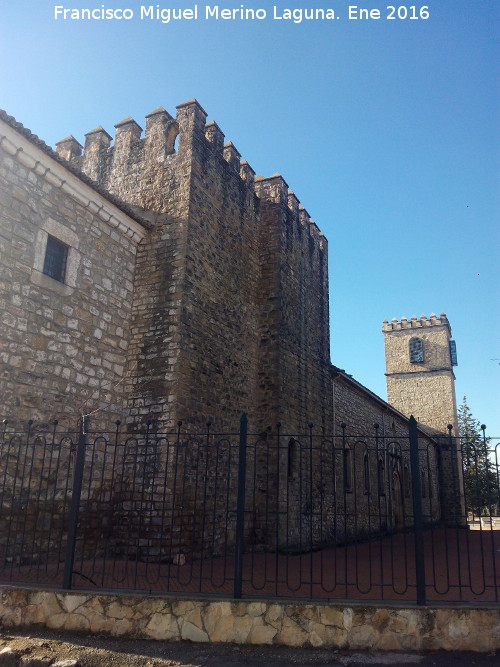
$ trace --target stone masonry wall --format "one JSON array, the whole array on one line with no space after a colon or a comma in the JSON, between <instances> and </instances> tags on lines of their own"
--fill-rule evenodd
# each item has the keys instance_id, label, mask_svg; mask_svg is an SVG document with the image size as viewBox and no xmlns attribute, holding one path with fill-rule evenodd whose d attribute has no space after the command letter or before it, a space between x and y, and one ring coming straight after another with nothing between
<instances>
[{"instance_id":1,"label":"stone masonry wall","mask_svg":"<svg viewBox=\"0 0 500 667\"><path fill-rule=\"evenodd\" d=\"M309 422L313 422L317 433L331 433L332 422L331 409L331 382L329 374L329 329L327 244L326 240L281 176L277 175L267 179L257 178L256 191L261 200L261 314L259 384L260 413L263 418L262 427L274 427L278 420L288 432L305 432Z\"/></svg>"},{"instance_id":2,"label":"stone masonry wall","mask_svg":"<svg viewBox=\"0 0 500 667\"><path fill-rule=\"evenodd\" d=\"M251 419L256 417L256 389L258 313L257 290L259 272L258 257L259 222L258 213L259 203L254 193L253 172L248 165L241 164L239 153L230 142L223 145L224 136L215 123L205 125L204 120L193 134L185 278L183 290L184 296L181 316L182 344L178 367L179 395L178 410L182 419L191 419L197 415L211 421L215 428L236 429L242 412L248 412Z\"/></svg>"},{"instance_id":3,"label":"stone masonry wall","mask_svg":"<svg viewBox=\"0 0 500 667\"><path fill-rule=\"evenodd\" d=\"M255 407L258 256L258 202L253 191L253 172L248 165L240 165L239 155L232 145L223 146L224 136L215 123L206 124L206 113L195 100L178 106L176 121L161 107L148 115L145 136L141 139L141 128L130 118L118 123L114 146L110 146L110 136L100 127L88 134L84 154L75 161L112 193L151 212L155 223L155 229L139 250L136 287L131 328L130 365L135 368L128 384L131 392L129 422L152 419L155 427L162 429L172 427L179 419L200 425L211 419L219 427L235 429L242 411L253 412ZM178 150L174 146L175 134L179 134Z\"/></svg>"},{"instance_id":4,"label":"stone masonry wall","mask_svg":"<svg viewBox=\"0 0 500 667\"><path fill-rule=\"evenodd\" d=\"M0 603L0 622L5 628L46 627L56 630L147 638L165 641L228 642L239 644L300 646L338 649L411 651L422 650L463 650L489 652L500 648L500 621L497 608L401 608L258 601L215 601L133 596L44 591L2 587Z\"/></svg>"},{"instance_id":5,"label":"stone masonry wall","mask_svg":"<svg viewBox=\"0 0 500 667\"><path fill-rule=\"evenodd\" d=\"M345 495L346 513L353 513L356 506L357 520L357 530L374 531L373 518L381 514L382 528L396 529L413 524L412 490L408 422L406 418L339 369L332 369L335 418L335 446L340 449L345 435L345 444L349 446L352 465L352 492ZM420 475L422 490L421 500L424 522L433 523L441 519L440 497L442 492L439 471L440 452L431 437L419 430L418 436ZM345 429L340 428L345 423Z\"/></svg>"},{"instance_id":6,"label":"stone masonry wall","mask_svg":"<svg viewBox=\"0 0 500 667\"><path fill-rule=\"evenodd\" d=\"M0 326L0 393L2 397L2 416L12 420L33 420L46 423L55 419L64 419L75 428L80 414L94 412L97 424L102 410L106 412L106 428L114 415L122 415L125 404L122 381L127 372L127 356L137 243L146 230L131 221L137 233L123 233L116 219L112 225L106 207L121 216L115 207L75 178L61 178L64 168L19 136L22 147L16 154L11 141L3 134L0 146L0 224L1 258L0 307L3 314ZM49 233L69 246L65 284L55 280L42 273L45 248Z\"/></svg>"},{"instance_id":7,"label":"stone masonry wall","mask_svg":"<svg viewBox=\"0 0 500 667\"><path fill-rule=\"evenodd\" d=\"M177 421L176 407L178 388L174 374L181 345L181 335L179 328L187 225L190 146L183 132L177 152L174 146L180 125L161 107L147 115L145 136L141 138L142 129L132 118L127 118L116 125L115 143L111 147L111 136L100 126L87 134L83 156L73 156L72 163L111 193L149 213L154 228L138 249L135 288L130 319L129 374L124 384L128 398L125 413L128 424L135 424L150 420L160 428L168 428Z\"/></svg>"},{"instance_id":8,"label":"stone masonry wall","mask_svg":"<svg viewBox=\"0 0 500 667\"><path fill-rule=\"evenodd\" d=\"M456 404L454 385L450 381L450 370L435 370L425 375L415 374L410 378L406 375L400 375L387 378L388 396L388 401L405 414L409 415L413 414L417 421L424 426L429 426L436 432L445 433L448 424L453 424L455 434L457 426L456 413L452 406Z\"/></svg>"}]
</instances>

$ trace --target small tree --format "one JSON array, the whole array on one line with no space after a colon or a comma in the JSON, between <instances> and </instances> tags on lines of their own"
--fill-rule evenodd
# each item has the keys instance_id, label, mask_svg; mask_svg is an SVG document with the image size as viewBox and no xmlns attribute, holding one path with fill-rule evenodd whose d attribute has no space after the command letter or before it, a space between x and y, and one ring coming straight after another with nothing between
<instances>
[{"instance_id":1,"label":"small tree","mask_svg":"<svg viewBox=\"0 0 500 667\"><path fill-rule=\"evenodd\" d=\"M488 445L489 439L484 436L484 430L481 426L479 421L474 418L464 396L463 401L458 410L458 422L464 472L465 499L468 510L479 516L493 513L493 508L498 502L498 495L496 475L493 471L493 466L488 457Z\"/></svg>"}]
</instances>

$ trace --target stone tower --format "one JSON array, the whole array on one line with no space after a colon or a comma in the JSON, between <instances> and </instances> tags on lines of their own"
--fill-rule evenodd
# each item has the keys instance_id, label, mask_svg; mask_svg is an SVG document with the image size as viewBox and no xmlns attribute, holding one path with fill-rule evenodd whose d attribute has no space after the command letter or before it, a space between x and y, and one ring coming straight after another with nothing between
<instances>
[{"instance_id":1,"label":"stone tower","mask_svg":"<svg viewBox=\"0 0 500 667\"><path fill-rule=\"evenodd\" d=\"M146 116L145 131L129 116L116 125L115 140L100 126L86 134L84 149L70 136L57 144L58 153L111 195L116 196L151 222L151 229L137 249L129 340L124 342L128 355L127 378L123 385L129 424L149 420L160 430L173 427L179 419L194 426L211 421L215 429L232 430L244 411L253 429L259 433L279 422L292 433L306 429L309 421L324 433L331 430L331 392L329 340L327 240L281 176L258 177L214 121L206 122L207 114L195 99L178 105L175 119L161 106Z\"/></svg>"},{"instance_id":2,"label":"stone tower","mask_svg":"<svg viewBox=\"0 0 500 667\"><path fill-rule=\"evenodd\" d=\"M390 323L384 319L383 328L385 343L386 368L388 403L407 416L413 415L422 427L436 438L438 445L438 463L440 486L441 519L450 526L465 526L465 514L461 454L458 435L458 426L453 366L457 365L455 342L451 338L451 329L446 315L442 313L438 318L434 313L428 319L424 314L418 319L414 316L408 321L405 317L399 321L394 318ZM451 440L446 436L448 424L453 426L451 433L455 435Z\"/></svg>"},{"instance_id":3,"label":"stone tower","mask_svg":"<svg viewBox=\"0 0 500 667\"><path fill-rule=\"evenodd\" d=\"M453 433L458 435L456 401L454 381L455 377L453 366L457 365L455 343L451 339L451 329L446 314L442 313L439 317L433 314L428 319L424 314L418 319L414 316L409 320L403 317L400 321L393 319L390 323L384 319L383 328L385 343L386 370L388 402L402 413L408 416L412 414L422 426L426 426L435 433L446 433L448 424L453 425Z\"/></svg>"}]
</instances>

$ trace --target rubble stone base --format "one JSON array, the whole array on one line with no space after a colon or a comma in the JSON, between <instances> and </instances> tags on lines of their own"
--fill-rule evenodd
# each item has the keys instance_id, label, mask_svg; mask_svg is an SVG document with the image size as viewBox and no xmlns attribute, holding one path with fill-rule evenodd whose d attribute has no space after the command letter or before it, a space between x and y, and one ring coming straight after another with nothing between
<instances>
[{"instance_id":1,"label":"rubble stone base","mask_svg":"<svg viewBox=\"0 0 500 667\"><path fill-rule=\"evenodd\" d=\"M185 640L196 642L222 642L350 649L405 650L459 650L490 651L500 648L500 612L494 608L435 607L415 608L385 607L263 601L223 601L195 599L191 600L149 596L63 592L7 587L0 587L0 624L5 627L44 626L50 629L174 641Z\"/></svg>"}]
</instances>

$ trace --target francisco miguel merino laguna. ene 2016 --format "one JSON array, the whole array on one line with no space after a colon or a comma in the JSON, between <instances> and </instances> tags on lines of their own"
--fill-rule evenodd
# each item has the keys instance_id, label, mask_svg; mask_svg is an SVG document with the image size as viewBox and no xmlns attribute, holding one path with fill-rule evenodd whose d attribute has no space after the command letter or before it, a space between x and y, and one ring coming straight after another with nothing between
<instances>
[{"instance_id":1,"label":"francisco miguel merino laguna. ene 2016","mask_svg":"<svg viewBox=\"0 0 500 667\"><path fill-rule=\"evenodd\" d=\"M172 8L159 5L142 5L136 10L131 8L107 7L103 4L96 8L69 8L62 5L54 5L54 20L152 20L167 24L173 21L182 20L244 20L248 21L272 19L277 20L290 20L296 23L300 23L304 20L331 20L338 18L332 8L284 8L274 5L271 13L263 8L249 8L242 4L236 8L222 8L218 5L208 5L200 6L196 4L189 8Z\"/></svg>"}]
</instances>

